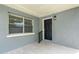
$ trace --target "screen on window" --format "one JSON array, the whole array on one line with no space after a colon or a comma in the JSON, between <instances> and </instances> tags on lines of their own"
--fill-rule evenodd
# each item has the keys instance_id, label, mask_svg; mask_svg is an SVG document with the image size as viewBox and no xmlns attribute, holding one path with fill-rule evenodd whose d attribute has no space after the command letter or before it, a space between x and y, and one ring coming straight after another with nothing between
<instances>
[{"instance_id":1,"label":"screen on window","mask_svg":"<svg viewBox=\"0 0 79 59\"><path fill-rule=\"evenodd\" d=\"M24 32L27 33L29 32L30 34L32 31L32 20L30 20L24 19Z\"/></svg>"},{"instance_id":2,"label":"screen on window","mask_svg":"<svg viewBox=\"0 0 79 59\"><path fill-rule=\"evenodd\" d=\"M32 33L33 32L32 29L33 31L32 27L33 28L32 24L32 20L25 19L22 17L18 17L13 15L9 15L9 34L20 33Z\"/></svg>"},{"instance_id":3,"label":"screen on window","mask_svg":"<svg viewBox=\"0 0 79 59\"><path fill-rule=\"evenodd\" d=\"M23 22L22 18L17 17L10 15L9 16L9 31L10 35L12 33L22 33L23 31Z\"/></svg>"}]
</instances>

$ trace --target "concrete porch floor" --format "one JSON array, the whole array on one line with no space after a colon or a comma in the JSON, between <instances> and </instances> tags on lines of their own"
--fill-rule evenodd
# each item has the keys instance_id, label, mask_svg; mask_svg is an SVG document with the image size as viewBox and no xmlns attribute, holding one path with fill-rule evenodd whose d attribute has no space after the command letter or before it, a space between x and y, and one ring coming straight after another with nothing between
<instances>
[{"instance_id":1,"label":"concrete porch floor","mask_svg":"<svg viewBox=\"0 0 79 59\"><path fill-rule=\"evenodd\" d=\"M37 43L33 43L20 48L7 52L5 53L8 54L71 54L78 53L79 51L79 50L67 47L56 44L52 43L51 41L45 40L40 43L40 44L36 42Z\"/></svg>"}]
</instances>

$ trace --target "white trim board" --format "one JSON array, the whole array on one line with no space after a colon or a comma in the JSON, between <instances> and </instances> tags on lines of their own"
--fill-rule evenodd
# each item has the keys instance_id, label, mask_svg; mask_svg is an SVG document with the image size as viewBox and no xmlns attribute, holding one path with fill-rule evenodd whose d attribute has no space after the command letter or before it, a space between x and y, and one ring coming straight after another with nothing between
<instances>
[{"instance_id":1,"label":"white trim board","mask_svg":"<svg viewBox=\"0 0 79 59\"><path fill-rule=\"evenodd\" d=\"M7 35L7 38L12 37L24 36L30 35L34 35L36 33L20 33L18 34L13 34Z\"/></svg>"}]
</instances>

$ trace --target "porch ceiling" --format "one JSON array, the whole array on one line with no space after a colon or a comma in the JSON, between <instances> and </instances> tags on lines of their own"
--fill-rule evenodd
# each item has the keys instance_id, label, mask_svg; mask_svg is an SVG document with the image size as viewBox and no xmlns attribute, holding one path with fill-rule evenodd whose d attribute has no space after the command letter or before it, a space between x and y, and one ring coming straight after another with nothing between
<instances>
[{"instance_id":1,"label":"porch ceiling","mask_svg":"<svg viewBox=\"0 0 79 59\"><path fill-rule=\"evenodd\" d=\"M57 13L71 8L78 7L79 5L79 4L7 4L5 5L15 9L19 10L32 15L39 17L41 17L49 15L53 13Z\"/></svg>"}]
</instances>

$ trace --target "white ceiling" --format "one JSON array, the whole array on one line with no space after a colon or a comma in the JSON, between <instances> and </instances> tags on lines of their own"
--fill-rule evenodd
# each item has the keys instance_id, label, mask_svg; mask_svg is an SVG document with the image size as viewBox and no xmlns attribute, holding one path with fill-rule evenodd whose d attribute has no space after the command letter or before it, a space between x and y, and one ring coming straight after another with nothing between
<instances>
[{"instance_id":1,"label":"white ceiling","mask_svg":"<svg viewBox=\"0 0 79 59\"><path fill-rule=\"evenodd\" d=\"M57 13L71 8L78 7L79 5L79 4L8 4L5 6L8 6L12 8L15 8L16 9L24 12L35 16L40 17L49 15L53 13Z\"/></svg>"}]
</instances>

